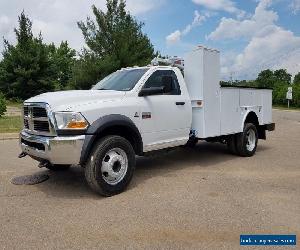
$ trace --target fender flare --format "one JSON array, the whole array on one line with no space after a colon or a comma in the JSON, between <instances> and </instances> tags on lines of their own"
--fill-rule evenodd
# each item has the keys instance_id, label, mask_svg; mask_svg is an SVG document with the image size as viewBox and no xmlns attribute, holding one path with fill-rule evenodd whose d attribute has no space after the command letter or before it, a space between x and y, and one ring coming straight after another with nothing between
<instances>
[{"instance_id":1,"label":"fender flare","mask_svg":"<svg viewBox=\"0 0 300 250\"><path fill-rule=\"evenodd\" d=\"M84 165L86 162L92 149L94 142L100 137L102 132L112 127L116 126L120 126L125 127L132 132L135 137L134 139L137 145L135 150L137 155L142 155L143 151L143 143L141 135L138 129L132 120L126 116L118 114L110 114L112 115L107 115L100 118L93 122L90 126L86 132L86 137L82 148L80 161L80 165Z\"/></svg>"}]
</instances>

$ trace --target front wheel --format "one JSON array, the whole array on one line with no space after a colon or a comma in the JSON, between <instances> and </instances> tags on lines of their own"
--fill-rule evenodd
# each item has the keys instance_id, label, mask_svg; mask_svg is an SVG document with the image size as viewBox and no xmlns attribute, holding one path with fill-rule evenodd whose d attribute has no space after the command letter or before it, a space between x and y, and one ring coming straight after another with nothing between
<instances>
[{"instance_id":1,"label":"front wheel","mask_svg":"<svg viewBox=\"0 0 300 250\"><path fill-rule=\"evenodd\" d=\"M198 139L196 138L190 138L186 144L184 146L188 148L193 148L197 145L198 141Z\"/></svg>"},{"instance_id":2,"label":"front wheel","mask_svg":"<svg viewBox=\"0 0 300 250\"><path fill-rule=\"evenodd\" d=\"M258 134L257 129L255 125L251 123L246 123L244 127L244 131L236 136L237 149L237 153L241 156L246 157L250 157L254 155L256 151L258 139Z\"/></svg>"},{"instance_id":3,"label":"front wheel","mask_svg":"<svg viewBox=\"0 0 300 250\"><path fill-rule=\"evenodd\" d=\"M118 136L108 136L101 139L95 146L85 167L85 177L89 186L96 192L104 196L111 196L120 193L126 189L130 182L132 178L135 167L135 153L132 146L125 138Z\"/></svg>"}]
</instances>

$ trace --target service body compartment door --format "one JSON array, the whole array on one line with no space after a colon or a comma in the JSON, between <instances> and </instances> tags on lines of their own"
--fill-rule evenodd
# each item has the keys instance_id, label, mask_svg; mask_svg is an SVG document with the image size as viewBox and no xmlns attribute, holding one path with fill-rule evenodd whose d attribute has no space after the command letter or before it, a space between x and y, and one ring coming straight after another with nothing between
<instances>
[{"instance_id":1,"label":"service body compartment door","mask_svg":"<svg viewBox=\"0 0 300 250\"><path fill-rule=\"evenodd\" d=\"M241 124L242 120L241 111L242 113L239 103L239 98L240 90L236 88L229 88L225 87L227 88L221 88L221 134L224 135L232 134L236 133L241 132Z\"/></svg>"},{"instance_id":2,"label":"service body compartment door","mask_svg":"<svg viewBox=\"0 0 300 250\"><path fill-rule=\"evenodd\" d=\"M261 123L266 124L272 123L272 90L270 89L264 89L266 90L262 90L262 95L263 109L263 113L262 118L263 122Z\"/></svg>"},{"instance_id":3,"label":"service body compartment door","mask_svg":"<svg viewBox=\"0 0 300 250\"><path fill-rule=\"evenodd\" d=\"M240 89L240 106L243 107L255 107L262 106L262 94L263 90L258 89L246 88L244 89Z\"/></svg>"}]
</instances>

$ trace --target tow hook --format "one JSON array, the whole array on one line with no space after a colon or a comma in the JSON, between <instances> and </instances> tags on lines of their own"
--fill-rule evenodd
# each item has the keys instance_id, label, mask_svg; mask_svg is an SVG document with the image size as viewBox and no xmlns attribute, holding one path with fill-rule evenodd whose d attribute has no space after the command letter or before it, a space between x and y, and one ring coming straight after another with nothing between
<instances>
[{"instance_id":1,"label":"tow hook","mask_svg":"<svg viewBox=\"0 0 300 250\"><path fill-rule=\"evenodd\" d=\"M43 161L39 163L38 167L40 168L44 168L48 166L48 165L52 165L47 161Z\"/></svg>"},{"instance_id":2,"label":"tow hook","mask_svg":"<svg viewBox=\"0 0 300 250\"><path fill-rule=\"evenodd\" d=\"M27 156L27 153L23 152L19 154L18 157L19 158L23 158Z\"/></svg>"}]
</instances>

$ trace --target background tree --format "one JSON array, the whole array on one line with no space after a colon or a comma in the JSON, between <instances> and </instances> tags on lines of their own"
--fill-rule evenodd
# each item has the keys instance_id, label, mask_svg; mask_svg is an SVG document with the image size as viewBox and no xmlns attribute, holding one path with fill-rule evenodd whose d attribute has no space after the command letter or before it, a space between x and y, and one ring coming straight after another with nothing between
<instances>
[{"instance_id":1,"label":"background tree","mask_svg":"<svg viewBox=\"0 0 300 250\"><path fill-rule=\"evenodd\" d=\"M0 92L0 118L6 111L6 102L4 94Z\"/></svg>"},{"instance_id":2,"label":"background tree","mask_svg":"<svg viewBox=\"0 0 300 250\"><path fill-rule=\"evenodd\" d=\"M300 107L300 72L298 72L295 76L294 78L292 88L293 86L293 98L292 105L297 106L295 107Z\"/></svg>"},{"instance_id":3,"label":"background tree","mask_svg":"<svg viewBox=\"0 0 300 250\"><path fill-rule=\"evenodd\" d=\"M275 81L274 72L269 69L266 70L264 70L259 73L258 76L256 80L258 87L274 88Z\"/></svg>"},{"instance_id":4,"label":"background tree","mask_svg":"<svg viewBox=\"0 0 300 250\"><path fill-rule=\"evenodd\" d=\"M298 72L295 76L293 82L295 84L300 84L300 72Z\"/></svg>"},{"instance_id":5,"label":"background tree","mask_svg":"<svg viewBox=\"0 0 300 250\"><path fill-rule=\"evenodd\" d=\"M51 64L48 55L48 48L43 43L41 33L38 37L34 37L32 33L32 24L28 17L22 12L19 18L19 27L15 31L17 42L16 46L11 45L8 41L4 41L5 48L3 53L2 70L3 75L0 76L0 89L10 98L18 98L25 99L38 94L49 91L54 90L54 84L52 80L53 73L51 69Z\"/></svg>"},{"instance_id":6,"label":"background tree","mask_svg":"<svg viewBox=\"0 0 300 250\"><path fill-rule=\"evenodd\" d=\"M82 52L80 60L76 65L72 80L75 88L88 88L104 77L108 74L118 69L125 67L138 65L140 66L148 64L154 56L154 49L149 39L142 31L143 24L135 20L125 9L126 5L124 0L107 0L107 11L105 12L96 8L93 4L92 9L96 22L89 16L85 22L79 22L78 25L82 32L88 48ZM87 68L92 64L96 65L98 70ZM88 72L90 75L86 76Z\"/></svg>"},{"instance_id":7,"label":"background tree","mask_svg":"<svg viewBox=\"0 0 300 250\"><path fill-rule=\"evenodd\" d=\"M287 84L291 84L291 78L292 78L291 74L288 73L286 69L278 69L280 70L275 70L274 72L274 76L275 82L279 82Z\"/></svg>"},{"instance_id":8,"label":"background tree","mask_svg":"<svg viewBox=\"0 0 300 250\"><path fill-rule=\"evenodd\" d=\"M89 89L97 80L102 78L102 73L103 75L105 71L103 68L103 60L102 62L97 58L93 55L89 53L85 53L81 55L80 59L76 61L73 68L71 80L69 83L68 88L71 89Z\"/></svg>"},{"instance_id":9,"label":"background tree","mask_svg":"<svg viewBox=\"0 0 300 250\"><path fill-rule=\"evenodd\" d=\"M14 30L16 35L17 41L16 45L12 45L6 40L4 40L4 44L3 59L0 64L0 89L8 98L19 99L25 99L45 92L57 90L65 87L69 81L70 78L76 52L69 47L67 42L62 42L60 46L57 48L53 45L48 45L44 43L41 33L35 38L32 32L32 23L23 11L19 17L18 27Z\"/></svg>"},{"instance_id":10,"label":"background tree","mask_svg":"<svg viewBox=\"0 0 300 250\"><path fill-rule=\"evenodd\" d=\"M59 47L55 47L53 43L49 45L50 52L49 55L52 67L52 71L54 72L55 76L55 85L57 90L64 89L66 88L72 76L72 72L76 59L75 60L76 52L74 49L70 48L67 41L62 41Z\"/></svg>"}]
</instances>

